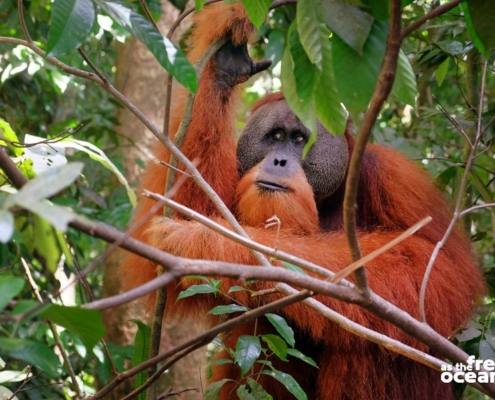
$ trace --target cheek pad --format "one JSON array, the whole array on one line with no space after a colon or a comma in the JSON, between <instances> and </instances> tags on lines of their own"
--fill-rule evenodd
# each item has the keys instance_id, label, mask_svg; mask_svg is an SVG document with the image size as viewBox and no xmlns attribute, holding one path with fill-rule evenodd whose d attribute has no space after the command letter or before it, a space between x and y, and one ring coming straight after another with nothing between
<instances>
[{"instance_id":1,"label":"cheek pad","mask_svg":"<svg viewBox=\"0 0 495 400\"><path fill-rule=\"evenodd\" d=\"M331 196L341 185L344 179L347 168L348 160L348 154L347 145L344 138L331 137L328 133L323 133L318 139L305 160L303 166L308 179L313 188L315 195L318 199L322 199Z\"/></svg>"}]
</instances>

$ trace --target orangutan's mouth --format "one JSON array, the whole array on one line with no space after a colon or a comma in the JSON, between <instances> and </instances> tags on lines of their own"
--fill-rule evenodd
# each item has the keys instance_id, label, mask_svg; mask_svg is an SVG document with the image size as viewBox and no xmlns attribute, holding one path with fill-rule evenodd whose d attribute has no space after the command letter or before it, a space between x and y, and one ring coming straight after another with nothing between
<instances>
[{"instance_id":1,"label":"orangutan's mouth","mask_svg":"<svg viewBox=\"0 0 495 400\"><path fill-rule=\"evenodd\" d=\"M264 180L257 180L256 182L256 186L260 189L266 191L281 191L285 192L290 191L288 187L278 183Z\"/></svg>"}]
</instances>

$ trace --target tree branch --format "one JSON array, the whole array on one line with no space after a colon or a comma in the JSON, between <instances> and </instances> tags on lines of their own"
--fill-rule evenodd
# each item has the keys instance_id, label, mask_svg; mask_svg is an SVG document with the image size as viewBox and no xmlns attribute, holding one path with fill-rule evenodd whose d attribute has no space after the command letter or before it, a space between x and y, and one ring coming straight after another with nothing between
<instances>
[{"instance_id":1,"label":"tree branch","mask_svg":"<svg viewBox=\"0 0 495 400\"><path fill-rule=\"evenodd\" d=\"M174 273L181 274L223 275L238 278L286 282L345 301L358 304L382 318L394 324L413 337L426 344L435 352L442 356L457 362L465 363L468 357L465 352L450 342L426 324L418 321L406 312L372 292L365 295L345 286L330 283L305 275L274 267L256 268L251 265L242 265L224 262L217 262L201 260L191 260L171 255L130 237L112 227L101 223L91 222L79 217L70 222L70 226L94 237L98 237L111 243L121 241L121 247L137 254L165 267ZM27 180L18 170L3 148L0 148L0 166L11 180L20 183L19 188L23 186ZM332 318L334 311L314 299L304 299L305 303L318 311L328 318ZM285 284L279 284L276 286L286 293L293 294L296 290ZM147 289L155 290L160 286L156 280L163 279L163 275L143 285L157 285ZM486 391L495 395L495 384L482 384ZM299 295L304 297L312 293L304 289Z\"/></svg>"},{"instance_id":2,"label":"tree branch","mask_svg":"<svg viewBox=\"0 0 495 400\"><path fill-rule=\"evenodd\" d=\"M400 47L400 19L401 15L400 6L400 0L391 0L390 5L390 25L388 34L386 50L376 86L368 108L364 116L359 133L353 148L345 185L345 190L343 206L343 214L344 228L347 238L353 261L355 261L361 258L361 254L359 242L357 235L357 225L356 220L357 198L361 170L361 166L363 157L369 137L379 113L392 88L395 76ZM356 269L356 284L365 294L368 290L367 279L364 268Z\"/></svg>"},{"instance_id":3,"label":"tree branch","mask_svg":"<svg viewBox=\"0 0 495 400\"><path fill-rule=\"evenodd\" d=\"M476 135L473 143L470 148L464 171L461 180L456 200L452 218L441 240L437 243L427 264L420 289L419 300L419 314L422 321L426 322L425 299L430 276L439 253L455 228L455 226L462 214L461 209L463 204L463 200L471 168L475 158L478 145L482 135L482 117L484 102L486 77L488 62L484 61L483 67L481 83L477 116L477 120Z\"/></svg>"},{"instance_id":4,"label":"tree branch","mask_svg":"<svg viewBox=\"0 0 495 400\"><path fill-rule=\"evenodd\" d=\"M400 37L401 41L406 37L416 30L420 28L423 24L429 20L437 17L449 11L454 8L461 3L462 0L454 0L434 8L429 12L417 20L401 30Z\"/></svg>"}]
</instances>

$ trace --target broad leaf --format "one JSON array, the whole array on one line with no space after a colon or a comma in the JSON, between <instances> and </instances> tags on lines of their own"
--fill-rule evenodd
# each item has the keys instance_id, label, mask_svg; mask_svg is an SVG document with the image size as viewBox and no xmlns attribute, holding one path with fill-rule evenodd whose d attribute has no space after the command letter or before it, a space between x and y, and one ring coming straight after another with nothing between
<instances>
[{"instance_id":1,"label":"broad leaf","mask_svg":"<svg viewBox=\"0 0 495 400\"><path fill-rule=\"evenodd\" d=\"M211 294L218 293L218 288L208 284L202 284L198 285L193 285L184 290L180 292L177 298L177 300L179 300L200 294Z\"/></svg>"},{"instance_id":2,"label":"broad leaf","mask_svg":"<svg viewBox=\"0 0 495 400\"><path fill-rule=\"evenodd\" d=\"M261 353L261 345L258 337L254 336L243 335L238 338L235 351L235 362L240 368L243 375L247 373L251 368L259 357Z\"/></svg>"},{"instance_id":3,"label":"broad leaf","mask_svg":"<svg viewBox=\"0 0 495 400\"><path fill-rule=\"evenodd\" d=\"M0 311L16 296L20 293L24 286L24 279L11 275L6 274L4 275L0 275Z\"/></svg>"},{"instance_id":4,"label":"broad leaf","mask_svg":"<svg viewBox=\"0 0 495 400\"><path fill-rule=\"evenodd\" d=\"M348 113L342 105L337 90L332 60L332 53L329 39L326 37L322 44L322 69L315 90L315 107L317 116L322 125L331 133L337 135L344 135L348 117Z\"/></svg>"},{"instance_id":5,"label":"broad leaf","mask_svg":"<svg viewBox=\"0 0 495 400\"><path fill-rule=\"evenodd\" d=\"M243 5L246 10L248 16L252 23L258 28L262 25L268 13L270 6L272 2L271 0L242 0Z\"/></svg>"},{"instance_id":6,"label":"broad leaf","mask_svg":"<svg viewBox=\"0 0 495 400\"><path fill-rule=\"evenodd\" d=\"M160 32L144 17L117 1L109 1L97 0L99 5L119 24L147 46L150 51L156 58L160 64L182 84L188 89L193 92L197 91L198 83L196 73L193 67L189 62L181 49L176 47L168 38L162 36Z\"/></svg>"},{"instance_id":7,"label":"broad leaf","mask_svg":"<svg viewBox=\"0 0 495 400\"><path fill-rule=\"evenodd\" d=\"M78 336L88 349L92 349L97 342L102 338L105 332L101 312L97 310L86 309L79 307L69 307L52 304L42 311L40 315L56 324L64 327L69 331Z\"/></svg>"},{"instance_id":8,"label":"broad leaf","mask_svg":"<svg viewBox=\"0 0 495 400\"><path fill-rule=\"evenodd\" d=\"M297 11L296 15L297 21L297 27L301 44L305 51L310 61L321 69L322 65L323 40L328 39L328 35L325 39L321 33L320 21L319 20L320 16L318 8L315 6L314 2L306 1L299 1L297 4Z\"/></svg>"},{"instance_id":9,"label":"broad leaf","mask_svg":"<svg viewBox=\"0 0 495 400\"><path fill-rule=\"evenodd\" d=\"M307 400L307 395L295 379L290 375L286 373L276 370L265 370L261 373L270 376L278 381L293 395L299 400Z\"/></svg>"},{"instance_id":10,"label":"broad leaf","mask_svg":"<svg viewBox=\"0 0 495 400\"><path fill-rule=\"evenodd\" d=\"M442 85L448 72L449 68L450 61L450 57L447 57L438 67L435 71L435 79L439 87Z\"/></svg>"},{"instance_id":11,"label":"broad leaf","mask_svg":"<svg viewBox=\"0 0 495 400\"><path fill-rule=\"evenodd\" d=\"M290 46L286 45L282 59L281 78L284 96L289 106L292 110L299 118L308 129L312 132L316 130L316 116L314 110L314 99L306 100L300 98L296 88L296 83L294 70L295 66L295 61L291 53ZM289 34L297 28L292 26L289 30ZM311 68L315 68L312 65Z\"/></svg>"},{"instance_id":12,"label":"broad leaf","mask_svg":"<svg viewBox=\"0 0 495 400\"><path fill-rule=\"evenodd\" d=\"M142 322L138 320L134 320L138 328L134 341L134 352L132 360L132 365L134 367L148 359L150 355L151 339L151 329L147 325ZM147 371L143 371L136 375L134 382L134 387L136 388L142 385L146 380L148 376ZM145 399L145 392L139 394L138 399Z\"/></svg>"},{"instance_id":13,"label":"broad leaf","mask_svg":"<svg viewBox=\"0 0 495 400\"><path fill-rule=\"evenodd\" d=\"M495 31L493 28L493 23L495 20L495 3L491 0L469 0L461 3L465 18L467 28L473 42L477 49L486 56L495 44Z\"/></svg>"},{"instance_id":14,"label":"broad leaf","mask_svg":"<svg viewBox=\"0 0 495 400\"><path fill-rule=\"evenodd\" d=\"M287 353L293 357L297 358L306 363L316 368L318 368L317 364L311 357L307 356L298 350L293 348L289 348L287 352Z\"/></svg>"},{"instance_id":15,"label":"broad leaf","mask_svg":"<svg viewBox=\"0 0 495 400\"><path fill-rule=\"evenodd\" d=\"M92 0L55 0L52 5L52 16L48 36L47 51L49 55L56 56L73 50L79 46L85 39L91 31L95 18L95 8Z\"/></svg>"},{"instance_id":16,"label":"broad leaf","mask_svg":"<svg viewBox=\"0 0 495 400\"><path fill-rule=\"evenodd\" d=\"M272 334L262 335L262 340L267 344L269 349L278 357L284 361L287 361L288 348L286 343L280 336Z\"/></svg>"},{"instance_id":17,"label":"broad leaf","mask_svg":"<svg viewBox=\"0 0 495 400\"><path fill-rule=\"evenodd\" d=\"M13 152L15 156L19 156L24 153L24 149L17 145L19 142L18 138L16 134L9 123L0 117L0 146L9 147Z\"/></svg>"},{"instance_id":18,"label":"broad leaf","mask_svg":"<svg viewBox=\"0 0 495 400\"><path fill-rule=\"evenodd\" d=\"M136 206L136 195L123 174L101 149L89 142L75 139L73 138L66 138L56 143L59 145L84 152L93 160L99 163L114 174L118 180L125 188L129 199L132 205Z\"/></svg>"},{"instance_id":19,"label":"broad leaf","mask_svg":"<svg viewBox=\"0 0 495 400\"><path fill-rule=\"evenodd\" d=\"M279 335L292 347L295 345L294 331L288 324L284 318L276 314L271 313L267 313L265 316L274 327Z\"/></svg>"},{"instance_id":20,"label":"broad leaf","mask_svg":"<svg viewBox=\"0 0 495 400\"><path fill-rule=\"evenodd\" d=\"M396 99L402 103L414 106L416 105L417 87L415 73L407 57L404 52L400 49L396 75L392 90L392 94Z\"/></svg>"},{"instance_id":21,"label":"broad leaf","mask_svg":"<svg viewBox=\"0 0 495 400\"><path fill-rule=\"evenodd\" d=\"M46 200L42 200L36 203L19 204L23 207L43 218L45 220L55 228L61 231L66 231L68 224L75 219L76 219L77 215L70 210L69 208L61 206L56 205ZM54 235L54 241L58 247L60 243Z\"/></svg>"},{"instance_id":22,"label":"broad leaf","mask_svg":"<svg viewBox=\"0 0 495 400\"><path fill-rule=\"evenodd\" d=\"M79 162L75 162L51 168L29 181L16 193L8 198L6 202L7 207L15 204L23 207L28 208L32 205L40 202L40 200L48 198L56 194L68 186L78 178L83 168L83 164Z\"/></svg>"},{"instance_id":23,"label":"broad leaf","mask_svg":"<svg viewBox=\"0 0 495 400\"><path fill-rule=\"evenodd\" d=\"M219 315L235 313L248 311L247 307L235 304L230 304L228 305L220 305L215 307L211 309L208 313L214 315Z\"/></svg>"},{"instance_id":24,"label":"broad leaf","mask_svg":"<svg viewBox=\"0 0 495 400\"><path fill-rule=\"evenodd\" d=\"M207 400L218 400L219 398L220 392L222 388L227 382L232 381L231 379L222 379L220 380L212 383L207 386L204 395L204 399Z\"/></svg>"},{"instance_id":25,"label":"broad leaf","mask_svg":"<svg viewBox=\"0 0 495 400\"><path fill-rule=\"evenodd\" d=\"M383 58L386 41L387 28L385 23L375 22L363 49L362 55L359 54L339 37L334 37L332 41L332 60L336 86L341 100L349 111L356 122L359 121L359 114L365 111L367 108L375 87L381 63Z\"/></svg>"},{"instance_id":26,"label":"broad leaf","mask_svg":"<svg viewBox=\"0 0 495 400\"><path fill-rule=\"evenodd\" d=\"M12 338L0 337L0 353L16 359L21 360L38 368L42 372L54 379L58 375L57 371L60 366L59 360L52 349L51 349L43 343L20 339Z\"/></svg>"},{"instance_id":27,"label":"broad leaf","mask_svg":"<svg viewBox=\"0 0 495 400\"><path fill-rule=\"evenodd\" d=\"M25 135L25 144L35 144L28 148L33 155L37 153L44 154L51 150L51 154L48 153L50 158L54 157L53 153L60 157L63 156L65 159L65 150L68 149L85 152L92 160L97 162L114 174L117 179L125 188L129 199L132 205L135 206L136 202L136 196L125 177L117 167L100 148L89 142L68 137L51 144L50 144L49 148L46 144L42 143L44 139L33 135Z\"/></svg>"},{"instance_id":28,"label":"broad leaf","mask_svg":"<svg viewBox=\"0 0 495 400\"><path fill-rule=\"evenodd\" d=\"M7 243L11 238L13 234L14 230L14 219L13 215L9 211L0 209L0 243Z\"/></svg>"},{"instance_id":29,"label":"broad leaf","mask_svg":"<svg viewBox=\"0 0 495 400\"><path fill-rule=\"evenodd\" d=\"M318 9L323 19L326 23L331 31L338 35L340 39L358 53L362 53L364 45L367 39L373 24L373 17L355 6L349 4L343 0L318 0L316 3L308 2Z\"/></svg>"},{"instance_id":30,"label":"broad leaf","mask_svg":"<svg viewBox=\"0 0 495 400\"><path fill-rule=\"evenodd\" d=\"M296 23L292 23L290 27L287 36L287 45L290 50L292 58L294 61L293 70L296 86L296 91L299 98L304 101L307 101L311 99L318 74L317 68L312 63L308 57L303 47L299 38L298 28Z\"/></svg>"},{"instance_id":31,"label":"broad leaf","mask_svg":"<svg viewBox=\"0 0 495 400\"><path fill-rule=\"evenodd\" d=\"M241 385L237 388L236 393L239 399L240 400L273 400L272 396L266 392L262 386L252 378L248 378L247 384Z\"/></svg>"},{"instance_id":32,"label":"broad leaf","mask_svg":"<svg viewBox=\"0 0 495 400\"><path fill-rule=\"evenodd\" d=\"M12 370L4 370L0 371L0 384L6 383L19 382L23 381L29 377L30 375L28 368L26 368L22 371ZM0 399L2 399L1 392L0 394Z\"/></svg>"},{"instance_id":33,"label":"broad leaf","mask_svg":"<svg viewBox=\"0 0 495 400\"><path fill-rule=\"evenodd\" d=\"M385 52L388 27L386 23L376 21L373 25L372 30L364 47L362 57L336 36L332 42L332 61L336 85L340 98L351 113L355 121L359 121L359 115L366 110L376 85L380 68ZM416 80L414 72L405 54L400 51L397 69L392 94L401 102L408 104L415 105L415 100L417 93Z\"/></svg>"}]
</instances>

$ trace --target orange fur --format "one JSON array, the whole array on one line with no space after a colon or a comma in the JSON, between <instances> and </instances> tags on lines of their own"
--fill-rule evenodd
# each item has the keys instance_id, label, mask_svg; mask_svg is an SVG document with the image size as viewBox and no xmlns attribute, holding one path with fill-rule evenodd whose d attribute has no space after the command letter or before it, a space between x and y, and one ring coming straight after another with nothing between
<instances>
[{"instance_id":1,"label":"orange fur","mask_svg":"<svg viewBox=\"0 0 495 400\"><path fill-rule=\"evenodd\" d=\"M245 224L254 227L263 227L266 221L271 217L275 215L280 219L281 227L296 234L309 234L319 231L318 216L316 205L312 190L304 175L304 173L301 168L297 176L291 177L290 182L284 182L279 179L279 183L292 187L290 192L272 192L261 194L255 186L256 177L258 173L258 166L256 166L245 175L238 184L236 193L237 201L236 210L240 221Z\"/></svg>"},{"instance_id":2,"label":"orange fur","mask_svg":"<svg viewBox=\"0 0 495 400\"><path fill-rule=\"evenodd\" d=\"M244 225L249 235L259 242L282 249L336 271L346 266L351 260L341 222L342 188L317 209L310 187L302 174L291 180L294 192L260 195L253 184L256 179L256 168L238 181L233 120L237 94L221 92L213 85L213 66L209 65L201 79L190 126L182 150L191 159L200 159L199 170ZM367 254L388 242L408 227L430 214L434 221L417 233L367 265L370 287L380 295L417 317L418 292L427 262L436 241L440 239L451 217L448 205L425 173L397 152L379 145L370 145L366 152L360 182L358 205L359 238L363 254ZM302 304L294 304L280 311L289 321L296 333L296 347L318 361L319 370L293 359L289 363L275 362L276 367L293 375L312 399L329 400L362 400L453 399L452 387L441 383L437 373L346 332ZM475 264L466 235L457 229L439 255L432 273L427 293L426 308L428 323L444 336L450 337L465 323L483 289L481 274ZM250 251L194 222L156 218L136 231L134 236L170 253L191 258L257 264ZM195 17L196 27L191 40L190 60L197 60L212 42L226 35L232 35L237 44L247 40L253 31L239 5L214 4L206 7ZM318 300L355 321L424 350L428 349L391 324L359 307L322 296L315 296ZM204 316L213 305L230 300L221 297L195 296L186 300L174 301L178 292L195 281L184 279L169 287L168 310L180 315ZM223 223L213 205L192 181L188 180L179 190L175 199ZM133 255L127 255L122 267L125 287L135 286L152 278L156 273L153 264ZM142 187L162 194L165 187L166 169L152 162L143 176ZM291 398L285 389L270 378L262 376L260 381L275 399ZM175 94L170 132L176 131L183 114L183 93ZM239 379L239 371L232 363L214 368L213 381L224 378ZM224 336L225 343L233 348L239 335L254 333L254 323L237 327ZM245 291L232 294L238 302L256 308L261 298L251 298ZM154 203L141 197L133 223L142 218ZM282 222L280 231L263 228L265 220L274 214L278 215ZM235 385L227 384L222 391L222 400L235 398ZM257 333L271 330L262 317L257 323ZM167 161L168 153L158 144L157 158ZM272 288L273 283L256 281L254 289ZM238 281L222 278L223 292ZM259 104L282 99L280 94L273 94ZM280 294L262 296L261 302L274 301ZM348 137L350 151L353 140Z\"/></svg>"}]
</instances>

